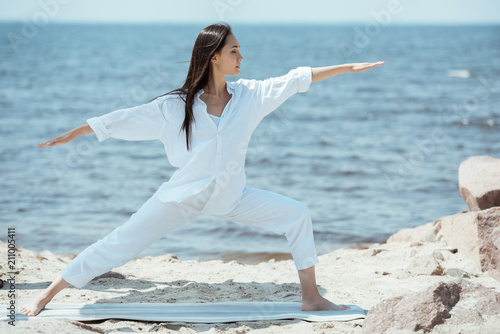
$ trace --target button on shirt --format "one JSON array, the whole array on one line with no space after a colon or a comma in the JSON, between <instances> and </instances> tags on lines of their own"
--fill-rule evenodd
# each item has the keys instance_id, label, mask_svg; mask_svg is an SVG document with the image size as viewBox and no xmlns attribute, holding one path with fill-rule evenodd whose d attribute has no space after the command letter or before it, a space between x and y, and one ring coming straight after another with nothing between
<instances>
[{"instance_id":1,"label":"button on shirt","mask_svg":"<svg viewBox=\"0 0 500 334\"><path fill-rule=\"evenodd\" d=\"M194 120L191 125L191 140L189 152L186 146L186 134L181 129L185 114L185 103L177 94L171 94L160 97L148 103L135 107L117 110L101 116L87 119L89 125L95 133L100 143L109 137L134 141L159 139L163 142L169 163L177 168L169 180L161 185L156 193L162 202L174 201L179 203L188 197L201 192L216 179L216 187L202 211L208 214L224 214L233 210L239 202L246 183L246 177L244 168L247 149L251 135L261 120L297 92L307 92L312 81L311 67L297 67L284 75L263 80L247 79L240 79L234 82L226 82L228 93L232 95L225 107L217 124L207 111L207 105L198 97L204 92L202 88L196 95L193 104Z\"/></svg>"}]
</instances>

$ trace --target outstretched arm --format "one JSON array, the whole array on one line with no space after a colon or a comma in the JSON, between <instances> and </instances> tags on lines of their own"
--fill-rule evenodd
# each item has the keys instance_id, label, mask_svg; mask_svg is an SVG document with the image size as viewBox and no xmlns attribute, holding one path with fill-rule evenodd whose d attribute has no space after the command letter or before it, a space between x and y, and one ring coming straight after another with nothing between
<instances>
[{"instance_id":1,"label":"outstretched arm","mask_svg":"<svg viewBox=\"0 0 500 334\"><path fill-rule=\"evenodd\" d=\"M45 147L50 146L48 147L55 146L65 144L70 142L76 138L76 137L87 134L92 133L93 131L88 124L84 124L65 133L61 135L43 143L39 144L38 147Z\"/></svg>"},{"instance_id":2,"label":"outstretched arm","mask_svg":"<svg viewBox=\"0 0 500 334\"><path fill-rule=\"evenodd\" d=\"M53 139L38 145L38 147L48 147L69 143L77 137L83 135L91 133L95 133L99 142L111 137L113 138L134 141L160 139L161 134L166 125L166 121L160 103L157 98L142 105L116 110L103 115L87 119L87 123L71 130Z\"/></svg>"},{"instance_id":3,"label":"outstretched arm","mask_svg":"<svg viewBox=\"0 0 500 334\"><path fill-rule=\"evenodd\" d=\"M356 73L378 66L383 65L386 61L381 61L374 63L354 63L338 65L312 68L312 82L316 82L344 73L349 72Z\"/></svg>"}]
</instances>

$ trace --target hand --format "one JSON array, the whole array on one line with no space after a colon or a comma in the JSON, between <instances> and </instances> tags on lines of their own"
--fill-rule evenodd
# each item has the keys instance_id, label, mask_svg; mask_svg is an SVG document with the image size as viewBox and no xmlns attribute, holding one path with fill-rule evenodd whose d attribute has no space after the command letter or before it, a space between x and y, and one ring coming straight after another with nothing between
<instances>
[{"instance_id":1,"label":"hand","mask_svg":"<svg viewBox=\"0 0 500 334\"><path fill-rule=\"evenodd\" d=\"M70 142L76 138L77 136L73 130L71 130L61 135L43 143L39 144L38 147L44 147L51 146L49 147L65 144Z\"/></svg>"},{"instance_id":2,"label":"hand","mask_svg":"<svg viewBox=\"0 0 500 334\"><path fill-rule=\"evenodd\" d=\"M356 73L366 71L364 70L372 68L374 67L383 65L386 62L384 61L378 61L380 62L372 63L354 63L349 65L352 65L350 72Z\"/></svg>"}]
</instances>

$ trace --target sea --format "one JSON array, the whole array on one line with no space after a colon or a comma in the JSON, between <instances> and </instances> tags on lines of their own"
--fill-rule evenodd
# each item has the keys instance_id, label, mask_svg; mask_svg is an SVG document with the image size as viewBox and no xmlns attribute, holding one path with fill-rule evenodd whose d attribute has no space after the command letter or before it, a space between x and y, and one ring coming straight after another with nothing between
<instances>
[{"instance_id":1,"label":"sea","mask_svg":"<svg viewBox=\"0 0 500 334\"><path fill-rule=\"evenodd\" d=\"M500 25L380 25L372 24L231 24L243 57L239 76L227 76L227 81L235 81L239 78L262 79L279 76L298 66L320 67L352 63L385 61L384 65L358 73L346 73L312 84L307 92L296 94L262 120L252 136L246 161L247 185L281 194L306 204L312 215L317 255L348 247L363 247L375 243L384 243L389 236L401 229L414 227L469 209L459 192L458 168L467 157L487 155L500 159ZM24 22L1 22L0 27L0 240L6 241L8 228L14 229L16 246L36 251L77 254L128 220L174 172L160 141L126 141L111 138L101 143L91 134L79 137L67 145L39 148L39 144L86 123L86 119L137 105L181 86L186 77L194 41L206 24L91 24L53 22L38 26ZM233 259L253 263L280 256L290 257L286 236L201 214L142 251L138 256L155 256L170 253L182 260Z\"/></svg>"}]
</instances>

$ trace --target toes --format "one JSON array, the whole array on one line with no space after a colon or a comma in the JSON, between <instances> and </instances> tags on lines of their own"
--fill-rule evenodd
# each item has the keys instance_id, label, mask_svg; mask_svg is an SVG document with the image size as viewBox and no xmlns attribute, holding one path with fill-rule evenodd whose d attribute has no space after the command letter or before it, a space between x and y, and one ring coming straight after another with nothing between
<instances>
[{"instance_id":1,"label":"toes","mask_svg":"<svg viewBox=\"0 0 500 334\"><path fill-rule=\"evenodd\" d=\"M24 313L22 314L29 316L33 315L33 312L27 309L23 308L19 310L22 312L20 313Z\"/></svg>"}]
</instances>

